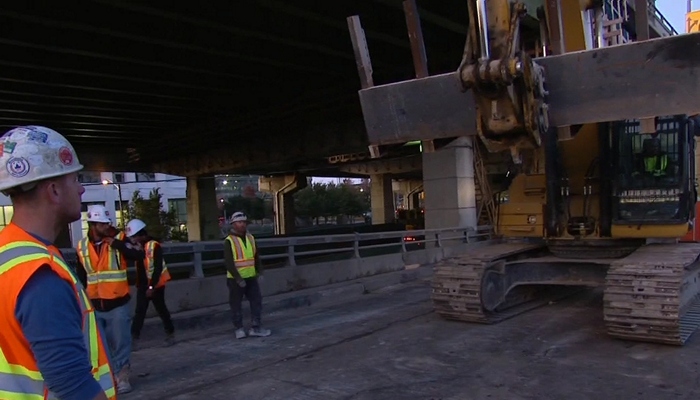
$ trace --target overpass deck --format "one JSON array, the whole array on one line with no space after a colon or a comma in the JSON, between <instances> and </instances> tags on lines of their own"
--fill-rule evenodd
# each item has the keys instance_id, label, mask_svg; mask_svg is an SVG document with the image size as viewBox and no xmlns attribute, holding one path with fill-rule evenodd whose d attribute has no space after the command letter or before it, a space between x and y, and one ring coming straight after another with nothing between
<instances>
[{"instance_id":1,"label":"overpass deck","mask_svg":"<svg viewBox=\"0 0 700 400\"><path fill-rule=\"evenodd\" d=\"M0 6L2 86L0 90L0 130L20 124L45 124L69 136L90 170L155 170L177 174L225 172L285 172L327 166L327 156L366 151L366 139L357 93L359 82L345 17L361 15L374 59L375 83L390 82L412 78L411 55L401 0L338 0L330 2L262 0L238 2L145 4L103 0L67 2L59 7L43 7L31 2L7 2ZM466 2L419 1L431 72L439 73L457 68L466 33Z\"/></svg>"}]
</instances>

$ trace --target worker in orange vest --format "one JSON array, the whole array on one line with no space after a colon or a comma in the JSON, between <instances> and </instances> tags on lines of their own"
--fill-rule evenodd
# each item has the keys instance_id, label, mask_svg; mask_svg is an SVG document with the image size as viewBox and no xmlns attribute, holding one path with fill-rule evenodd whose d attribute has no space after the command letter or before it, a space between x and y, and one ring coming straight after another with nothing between
<instances>
[{"instance_id":1,"label":"worker in orange vest","mask_svg":"<svg viewBox=\"0 0 700 400\"><path fill-rule=\"evenodd\" d=\"M174 328L170 313L165 303L165 285L171 278L163 257L163 253L160 243L149 236L144 222L139 219L131 219L126 226L126 236L135 244L142 247L145 252L145 257L136 263L137 275L136 283L137 289L137 295L135 315L131 328L132 338L135 342L139 340L149 303L151 300L163 323L166 334L165 345L169 346L174 344Z\"/></svg>"},{"instance_id":2,"label":"worker in orange vest","mask_svg":"<svg viewBox=\"0 0 700 400\"><path fill-rule=\"evenodd\" d=\"M52 244L67 224L81 218L81 199L84 189L77 179L78 172L83 168L72 146L63 136L51 129L39 126L25 126L12 129L0 137L0 191L11 198L14 209L12 222L0 232L0 333L0 396L4 399L61 399L66 400L93 399L97 400L116 399L114 381L103 336L98 324L94 309L81 285L57 248Z\"/></svg>"},{"instance_id":3,"label":"worker in orange vest","mask_svg":"<svg viewBox=\"0 0 700 400\"><path fill-rule=\"evenodd\" d=\"M77 247L78 263L77 273L80 279L87 287L87 293L96 311L97 320L104 330L116 379L118 394L131 392L132 388L129 381L130 369L131 339L130 289L127 277L128 260L135 261L142 260L144 256L143 250L130 244L126 239L124 232L119 232L112 226L107 210L101 204L88 207L87 217L88 225L88 235L79 242Z\"/></svg>"}]
</instances>

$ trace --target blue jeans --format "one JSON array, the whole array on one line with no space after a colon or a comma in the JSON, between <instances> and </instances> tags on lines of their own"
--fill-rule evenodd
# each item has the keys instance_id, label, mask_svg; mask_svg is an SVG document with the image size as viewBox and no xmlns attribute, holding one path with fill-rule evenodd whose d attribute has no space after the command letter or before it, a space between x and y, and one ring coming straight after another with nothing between
<instances>
[{"instance_id":1,"label":"blue jeans","mask_svg":"<svg viewBox=\"0 0 700 400\"><path fill-rule=\"evenodd\" d=\"M107 312L95 311L96 318L104 336L108 350L108 354L113 371L117 375L124 367L130 365L131 341L131 319L129 303L111 310Z\"/></svg>"}]
</instances>

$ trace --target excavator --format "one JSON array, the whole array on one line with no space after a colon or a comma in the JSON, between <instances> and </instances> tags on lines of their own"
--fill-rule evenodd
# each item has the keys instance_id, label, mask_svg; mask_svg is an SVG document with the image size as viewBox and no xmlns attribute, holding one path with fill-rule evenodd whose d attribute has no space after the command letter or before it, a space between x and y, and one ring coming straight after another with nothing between
<instances>
[{"instance_id":1,"label":"excavator","mask_svg":"<svg viewBox=\"0 0 700 400\"><path fill-rule=\"evenodd\" d=\"M695 152L700 106L700 33L650 38L648 0L627 1L636 5L636 41L609 46L601 18L611 0L468 0L468 31L461 61L456 71L431 76L427 73L419 22L407 20L416 71L416 79L375 86L371 78L371 61L358 16L347 18L362 86L359 95L372 157L383 157L383 149L413 141L422 141L424 151L438 151L439 144L467 136L488 164L490 158L508 160L508 179L493 179L493 175L475 173L475 184L493 188L495 239L473 249L467 255L446 259L437 264L432 282L432 300L436 313L449 320L493 324L568 294L572 288L603 287L605 329L612 338L683 346L700 325L700 244L680 242L692 227L697 198ZM416 14L415 0L403 4Z\"/></svg>"}]
</instances>

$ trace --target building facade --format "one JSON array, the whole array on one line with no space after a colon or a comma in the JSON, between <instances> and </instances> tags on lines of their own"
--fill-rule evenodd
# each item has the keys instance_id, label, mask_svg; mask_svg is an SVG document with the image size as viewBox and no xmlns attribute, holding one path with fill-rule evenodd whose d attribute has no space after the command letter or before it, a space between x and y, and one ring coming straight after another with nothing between
<instances>
[{"instance_id":1,"label":"building facade","mask_svg":"<svg viewBox=\"0 0 700 400\"><path fill-rule=\"evenodd\" d=\"M122 226L121 202L125 210L136 189L140 191L142 197L147 198L152 189L159 187L162 195L162 203L165 210L175 209L179 224L184 226L187 220L186 203L186 181L184 177L163 174L121 173L82 171L79 175L79 179L86 189L82 197L81 219L69 225L69 231L70 240L73 246L87 233L87 209L89 205L97 204L105 206L115 226ZM13 209L9 198L0 193L0 230L10 223L13 213Z\"/></svg>"}]
</instances>

